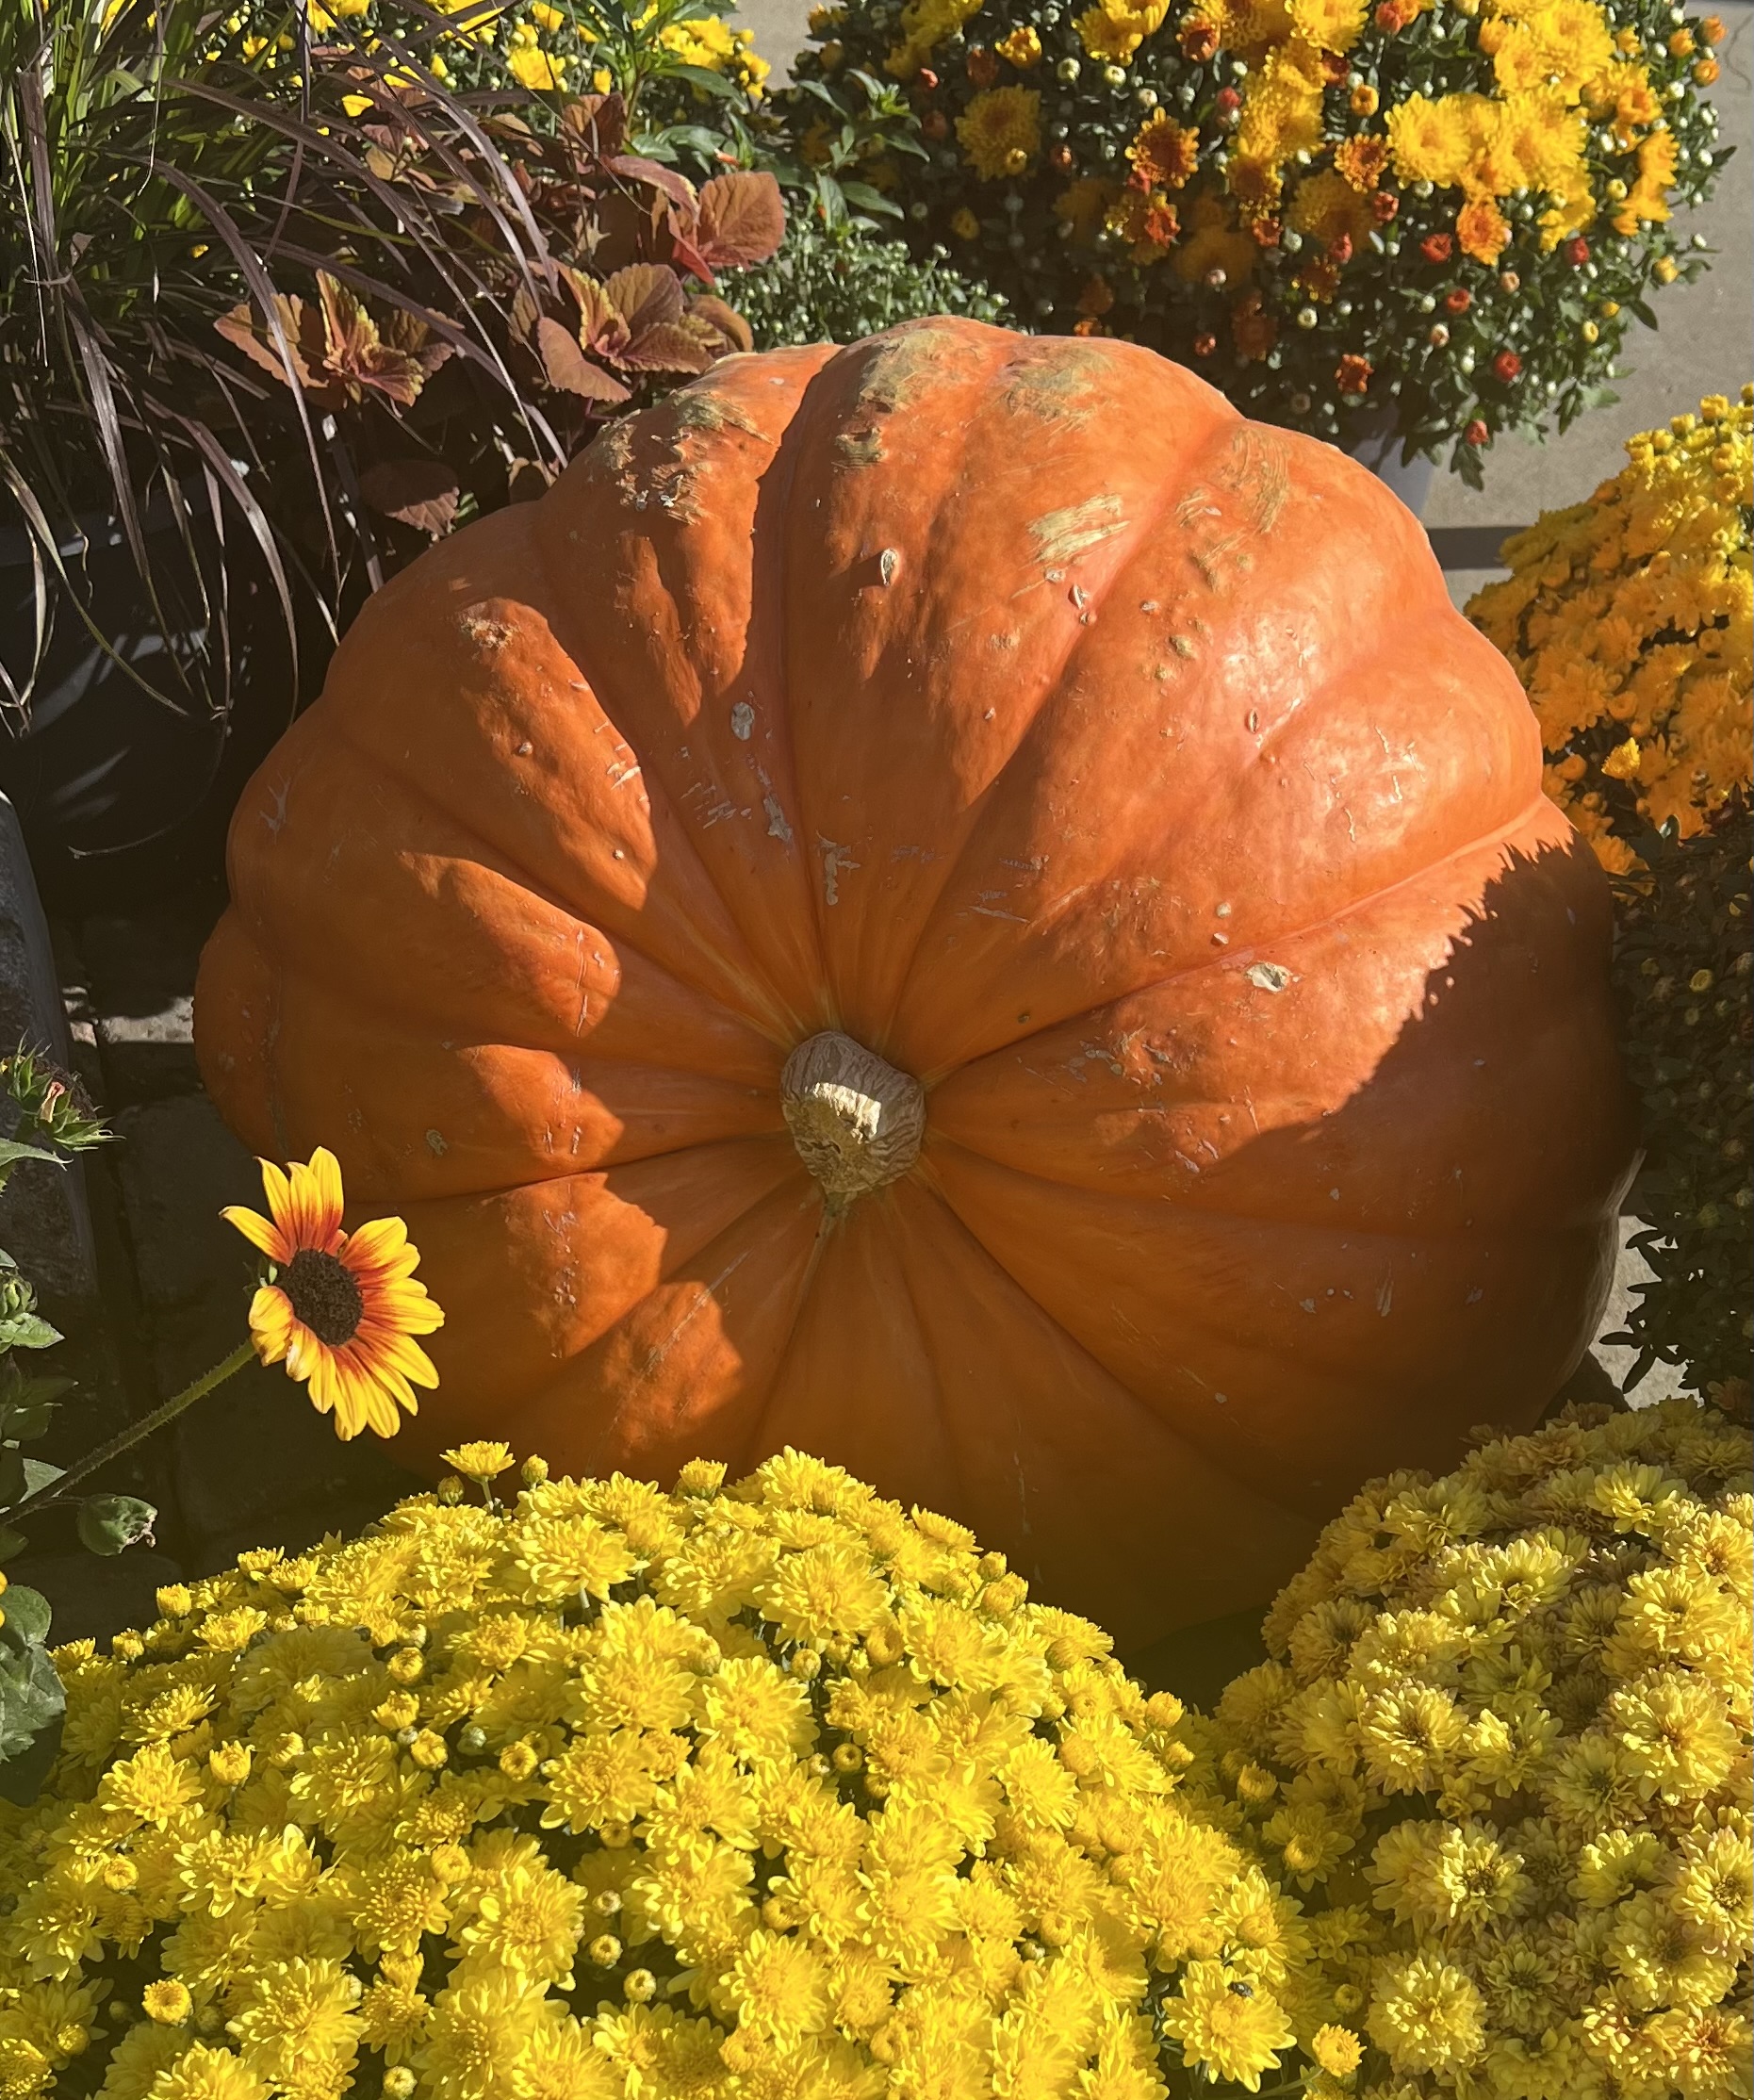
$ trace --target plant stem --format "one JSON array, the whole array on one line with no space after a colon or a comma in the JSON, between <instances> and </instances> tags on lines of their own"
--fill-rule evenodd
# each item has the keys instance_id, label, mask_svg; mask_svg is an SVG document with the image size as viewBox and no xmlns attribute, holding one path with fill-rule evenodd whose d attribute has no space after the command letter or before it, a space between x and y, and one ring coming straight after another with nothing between
<instances>
[{"instance_id":1,"label":"plant stem","mask_svg":"<svg viewBox=\"0 0 1754 2100\"><path fill-rule=\"evenodd\" d=\"M132 1424L5 1514L8 1522L54 1502L84 1478L149 1437L252 1361L254 1353L252 1343L246 1341L221 1361L139 1421Z\"/></svg>"}]
</instances>

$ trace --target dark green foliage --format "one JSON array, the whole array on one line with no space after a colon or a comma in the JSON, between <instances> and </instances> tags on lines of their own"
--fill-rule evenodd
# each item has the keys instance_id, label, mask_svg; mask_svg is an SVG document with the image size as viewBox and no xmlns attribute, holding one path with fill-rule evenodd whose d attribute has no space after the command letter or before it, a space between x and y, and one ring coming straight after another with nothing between
<instances>
[{"instance_id":1,"label":"dark green foliage","mask_svg":"<svg viewBox=\"0 0 1754 2100\"><path fill-rule=\"evenodd\" d=\"M720 273L725 296L751 326L758 350L821 341L852 342L908 320L945 313L1003 325L1010 323L1007 302L981 284L965 278L950 266L942 248L916 261L905 243L845 225L829 230L812 212L799 212L791 220L785 243L775 256L750 269Z\"/></svg>"},{"instance_id":2,"label":"dark green foliage","mask_svg":"<svg viewBox=\"0 0 1754 2100\"><path fill-rule=\"evenodd\" d=\"M0 1563L14 1559L29 1542L9 1519L50 1493L63 1469L25 1454L24 1447L45 1435L57 1405L74 1383L65 1377L23 1370L17 1352L52 1349L63 1337L38 1311L34 1289L9 1255L0 1249ZM29 1803L58 1748L65 1702L59 1680L46 1650L52 1610L40 1591L6 1581L0 1569L0 1800ZM13 1056L0 1060L0 1101L9 1103L18 1135L0 1141L0 1189L24 1159L67 1166L73 1157L104 1141L107 1134L72 1077L57 1070L45 1055L22 1044ZM95 1532L87 1530L86 1507L79 1512L81 1537L97 1551L115 1552L148 1534L156 1512L136 1498L107 1496L90 1499L100 1506Z\"/></svg>"},{"instance_id":3,"label":"dark green foliage","mask_svg":"<svg viewBox=\"0 0 1754 2100\"><path fill-rule=\"evenodd\" d=\"M1647 870L1620 879L1616 974L1625 1010L1624 1048L1630 1075L1642 1099L1646 1157L1631 1203L1649 1228L1633 1241L1656 1272L1629 1314L1627 1333L1612 1337L1639 1351L1629 1386L1655 1361L1682 1365L1697 1389L1748 1380L1754 1336L1754 1192L1750 1187L1750 1144L1754 1138L1754 1011L1749 1000L1754 956L1754 912L1750 907L1750 858L1754 845L1749 805L1738 796L1704 833L1686 840L1648 831L1631 840Z\"/></svg>"}]
</instances>

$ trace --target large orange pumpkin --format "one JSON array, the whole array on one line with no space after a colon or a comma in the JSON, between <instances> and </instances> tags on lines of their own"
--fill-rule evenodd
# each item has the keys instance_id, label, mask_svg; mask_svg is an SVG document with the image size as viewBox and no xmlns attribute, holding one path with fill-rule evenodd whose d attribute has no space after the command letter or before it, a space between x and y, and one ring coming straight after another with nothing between
<instances>
[{"instance_id":1,"label":"large orange pumpkin","mask_svg":"<svg viewBox=\"0 0 1754 2100\"><path fill-rule=\"evenodd\" d=\"M204 959L196 1017L206 1083L246 1141L281 1158L330 1143L364 1209L405 1214L449 1322L434 1345L443 1382L402 1439L425 1463L462 1435L497 1435L567 1468L663 1476L696 1453L744 1466L790 1442L968 1523L1058 1600L1137 1642L1267 1595L1356 1481L1398 1465L1444 1465L1476 1419L1527 1425L1578 1360L1603 1301L1630 1147L1604 982L1610 902L1598 867L1542 794L1538 730L1511 668L1453 610L1419 526L1371 476L1330 447L1246 422L1196 378L1139 348L926 320L863 342L727 360L660 407L611 427L544 497L461 531L373 598L338 650L325 694L262 766L234 822L229 911Z\"/></svg>"}]
</instances>

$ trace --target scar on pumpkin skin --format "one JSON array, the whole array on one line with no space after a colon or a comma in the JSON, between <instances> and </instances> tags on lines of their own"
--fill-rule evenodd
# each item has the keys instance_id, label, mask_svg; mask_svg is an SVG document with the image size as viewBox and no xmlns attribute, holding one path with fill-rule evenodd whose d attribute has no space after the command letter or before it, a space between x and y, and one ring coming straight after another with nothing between
<instances>
[{"instance_id":1,"label":"scar on pumpkin skin","mask_svg":"<svg viewBox=\"0 0 1754 2100\"><path fill-rule=\"evenodd\" d=\"M886 457L879 419L915 404L934 380L956 376L956 368L965 363L962 339L919 322L890 342L881 342L869 352L847 418L850 425L835 438L834 452L844 465L857 468L875 465Z\"/></svg>"},{"instance_id":2,"label":"scar on pumpkin skin","mask_svg":"<svg viewBox=\"0 0 1754 2100\"><path fill-rule=\"evenodd\" d=\"M1252 500L1254 531L1263 535L1272 528L1290 493L1288 468L1283 444L1254 425L1245 423L1232 437L1228 459L1216 477L1236 494Z\"/></svg>"},{"instance_id":3,"label":"scar on pumpkin skin","mask_svg":"<svg viewBox=\"0 0 1754 2100\"><path fill-rule=\"evenodd\" d=\"M675 420L685 430L719 435L730 429L738 430L764 443L772 443L767 435L737 402L711 390L696 391L685 389L670 397L670 404Z\"/></svg>"},{"instance_id":4,"label":"scar on pumpkin skin","mask_svg":"<svg viewBox=\"0 0 1754 2100\"><path fill-rule=\"evenodd\" d=\"M1089 420L1090 395L1111 372L1108 359L1095 352L1074 357L1056 345L1056 355L1021 358L1012 368L1004 398L1007 410L1013 415L1028 415L1040 420L1059 422L1077 429Z\"/></svg>"},{"instance_id":5,"label":"scar on pumpkin skin","mask_svg":"<svg viewBox=\"0 0 1754 2100\"><path fill-rule=\"evenodd\" d=\"M1128 527L1119 498L1109 493L1090 498L1082 503L1053 511L1031 522L1027 528L1035 543L1035 559L1049 566L1069 561L1123 532Z\"/></svg>"}]
</instances>

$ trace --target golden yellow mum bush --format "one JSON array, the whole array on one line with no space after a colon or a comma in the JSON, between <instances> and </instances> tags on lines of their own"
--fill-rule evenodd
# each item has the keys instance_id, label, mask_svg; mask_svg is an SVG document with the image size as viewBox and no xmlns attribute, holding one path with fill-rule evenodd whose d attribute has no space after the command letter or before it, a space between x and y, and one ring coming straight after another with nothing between
<instances>
[{"instance_id":1,"label":"golden yellow mum bush","mask_svg":"<svg viewBox=\"0 0 1754 2100\"><path fill-rule=\"evenodd\" d=\"M1236 1838L1242 1822L1166 1693L1146 1698L1088 1621L1028 1600L1025 1584L955 1523L883 1501L844 1473L789 1451L729 1488L718 1464L691 1464L671 1494L631 1480L553 1481L533 1462L509 1507L491 1485L512 1463L504 1446L473 1445L448 1455L471 1479L402 1502L368 1536L291 1558L260 1550L216 1578L163 1591L147 1632L58 1650L70 1704L60 1762L39 1806L0 1809L0 2094L101 2093L105 2100L329 2100L350 2093L456 2100L875 2100L878 2094L1150 2100L1207 2072L1254 2089L1297 2044L1343 2049L1297 1912Z\"/></svg>"},{"instance_id":2,"label":"golden yellow mum bush","mask_svg":"<svg viewBox=\"0 0 1754 2100\"><path fill-rule=\"evenodd\" d=\"M1750 532L1754 489L1754 387L1744 387L1738 403L1708 396L1697 412L1628 440L1629 465L1583 503L1545 516L1503 549L1513 574L1475 596L1468 615L1514 663L1535 708L1548 758L1547 786L1612 872L1626 873L1636 861L1623 835L1638 817L1694 836L1737 787L1748 788L1754 719L1754 566Z\"/></svg>"},{"instance_id":3,"label":"golden yellow mum bush","mask_svg":"<svg viewBox=\"0 0 1754 2100\"><path fill-rule=\"evenodd\" d=\"M1754 1882L1751 1875L1749 1636L1753 1438L1726 1417L1679 1399L1636 1414L1578 1409L1529 1436L1485 1441L1445 1479L1402 1474L1367 1487L1325 1531L1310 1566L1281 1593L1266 1622L1270 1661L1232 1682L1218 1709L1221 1768L1266 1862L1305 1895L1308 1933L1361 2062L1360 2100L1746 2100L1754 2060L1748 2002Z\"/></svg>"},{"instance_id":4,"label":"golden yellow mum bush","mask_svg":"<svg viewBox=\"0 0 1754 2100\"><path fill-rule=\"evenodd\" d=\"M881 151L861 172L883 181L921 244L943 239L1043 332L1112 335L1142 342L1198 370L1247 415L1355 448L1371 428L1451 464L1478 487L1484 451L1504 431L1567 426L1614 365L1653 289L1697 275L1705 258L1681 222L1728 157L1713 100L1724 22L1635 0L845 0L817 11L776 113L809 153L835 120L868 123L869 82L884 76L903 86L921 130L914 152Z\"/></svg>"}]
</instances>

